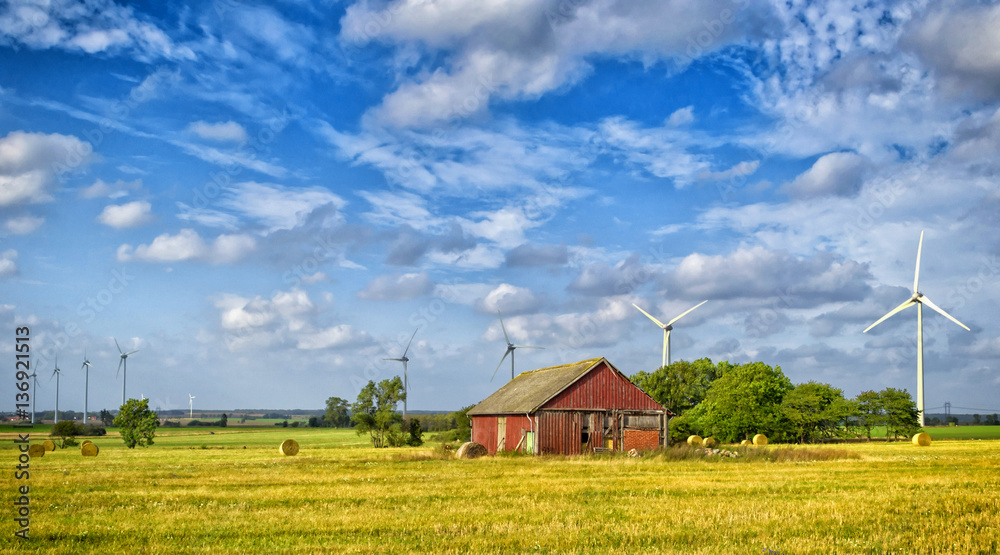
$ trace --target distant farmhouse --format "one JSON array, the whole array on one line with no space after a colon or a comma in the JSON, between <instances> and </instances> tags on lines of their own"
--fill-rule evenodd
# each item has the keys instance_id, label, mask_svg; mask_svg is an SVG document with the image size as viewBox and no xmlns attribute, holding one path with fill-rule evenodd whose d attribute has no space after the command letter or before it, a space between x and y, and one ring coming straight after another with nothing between
<instances>
[{"instance_id":1,"label":"distant farmhouse","mask_svg":"<svg viewBox=\"0 0 1000 555\"><path fill-rule=\"evenodd\" d=\"M534 454L578 454L605 451L621 451L653 449L668 444L667 419L674 415L636 386L604 357L540 369L522 373L469 411L472 427L472 440L485 446L491 455L501 451L519 451Z\"/></svg>"}]
</instances>

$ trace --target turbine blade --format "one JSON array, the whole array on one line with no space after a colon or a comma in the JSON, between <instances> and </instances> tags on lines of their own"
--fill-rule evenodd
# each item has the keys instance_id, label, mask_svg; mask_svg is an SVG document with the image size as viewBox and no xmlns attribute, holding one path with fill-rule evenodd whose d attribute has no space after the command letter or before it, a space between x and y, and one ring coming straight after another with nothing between
<instances>
[{"instance_id":1,"label":"turbine blade","mask_svg":"<svg viewBox=\"0 0 1000 555\"><path fill-rule=\"evenodd\" d=\"M509 338L505 329L505 327L503 323L502 316L499 310L498 309L498 314L503 332L505 337L505 341L509 344L510 344Z\"/></svg>"},{"instance_id":2,"label":"turbine blade","mask_svg":"<svg viewBox=\"0 0 1000 555\"><path fill-rule=\"evenodd\" d=\"M901 304L878 320L863 331L865 333L898 312L917 303L913 299L909 299Z\"/></svg>"},{"instance_id":3,"label":"turbine blade","mask_svg":"<svg viewBox=\"0 0 1000 555\"><path fill-rule=\"evenodd\" d=\"M132 351L124 354L127 356L131 355L133 354L137 352L138 352L139 349L136 349Z\"/></svg>"},{"instance_id":4,"label":"turbine blade","mask_svg":"<svg viewBox=\"0 0 1000 555\"><path fill-rule=\"evenodd\" d=\"M116 338L113 338L114 341L116 345L116 347L119 351L121 355L122 352L121 349L118 343L117 342Z\"/></svg>"},{"instance_id":5,"label":"turbine blade","mask_svg":"<svg viewBox=\"0 0 1000 555\"><path fill-rule=\"evenodd\" d=\"M633 303L632 305L660 327L665 328L666 326L661 322L638 306Z\"/></svg>"},{"instance_id":6,"label":"turbine blade","mask_svg":"<svg viewBox=\"0 0 1000 555\"><path fill-rule=\"evenodd\" d=\"M491 382L495 377L499 369L503 363L507 356L507 355L511 353L511 349L508 349L504 354L502 358L491 377Z\"/></svg>"},{"instance_id":7,"label":"turbine blade","mask_svg":"<svg viewBox=\"0 0 1000 555\"><path fill-rule=\"evenodd\" d=\"M664 333L662 351L662 356L661 363L664 367L667 363L667 349L669 341L670 330L664 329Z\"/></svg>"},{"instance_id":8,"label":"turbine blade","mask_svg":"<svg viewBox=\"0 0 1000 555\"><path fill-rule=\"evenodd\" d=\"M928 298L925 296L921 297L921 302L925 304L934 310L947 318L968 331L972 331L968 327L963 324L939 307L935 304Z\"/></svg>"},{"instance_id":9,"label":"turbine blade","mask_svg":"<svg viewBox=\"0 0 1000 555\"><path fill-rule=\"evenodd\" d=\"M419 329L418 327L413 333L406 347L402 356L406 357L409 348L415 335Z\"/></svg>"},{"instance_id":10,"label":"turbine blade","mask_svg":"<svg viewBox=\"0 0 1000 555\"><path fill-rule=\"evenodd\" d=\"M707 303L707 299L692 308L688 310L676 317L667 324L671 325L679 320L684 316L706 303Z\"/></svg>"},{"instance_id":11,"label":"turbine blade","mask_svg":"<svg viewBox=\"0 0 1000 555\"><path fill-rule=\"evenodd\" d=\"M116 372L116 380L120 373L123 361L124 361L124 358L120 358L120 360L117 371Z\"/></svg>"},{"instance_id":12,"label":"turbine blade","mask_svg":"<svg viewBox=\"0 0 1000 555\"><path fill-rule=\"evenodd\" d=\"M403 359L401 358L384 358L381 360L399 361L403 362Z\"/></svg>"},{"instance_id":13,"label":"turbine blade","mask_svg":"<svg viewBox=\"0 0 1000 555\"><path fill-rule=\"evenodd\" d=\"M922 247L922 242L924 234L923 229L921 232L920 239L918 245L918 251L916 260L915 279L914 277L913 293L918 293L918 284L920 268L920 263Z\"/></svg>"},{"instance_id":14,"label":"turbine blade","mask_svg":"<svg viewBox=\"0 0 1000 555\"><path fill-rule=\"evenodd\" d=\"M544 349L544 347L533 346L523 345L513 345L514 348L520 348L539 349Z\"/></svg>"}]
</instances>

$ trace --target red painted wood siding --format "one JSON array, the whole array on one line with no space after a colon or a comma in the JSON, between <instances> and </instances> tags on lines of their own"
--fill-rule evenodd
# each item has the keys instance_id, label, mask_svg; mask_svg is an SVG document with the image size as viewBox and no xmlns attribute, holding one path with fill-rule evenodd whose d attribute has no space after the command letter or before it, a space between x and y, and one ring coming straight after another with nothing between
<instances>
[{"instance_id":1,"label":"red painted wood siding","mask_svg":"<svg viewBox=\"0 0 1000 555\"><path fill-rule=\"evenodd\" d=\"M504 451L512 451L521 443L520 450L524 451L524 443L520 441L525 431L532 431L532 423L526 415L518 415L490 416L472 416L472 441L479 443L486 447L490 455L496 454L498 445L499 418L505 418Z\"/></svg>"},{"instance_id":2,"label":"red painted wood siding","mask_svg":"<svg viewBox=\"0 0 1000 555\"><path fill-rule=\"evenodd\" d=\"M578 412L562 411L555 412L539 411L538 416L538 427L539 449L541 454L580 454L582 445L581 436L582 414Z\"/></svg>"},{"instance_id":3,"label":"red painted wood siding","mask_svg":"<svg viewBox=\"0 0 1000 555\"><path fill-rule=\"evenodd\" d=\"M578 410L595 409L663 410L665 409L623 376L615 372L602 361L599 366L593 369L586 375L543 406L541 410L552 409L574 409Z\"/></svg>"},{"instance_id":4,"label":"red painted wood siding","mask_svg":"<svg viewBox=\"0 0 1000 555\"><path fill-rule=\"evenodd\" d=\"M490 455L494 455L496 451L497 441L497 416L472 416L472 441L480 444L487 448Z\"/></svg>"}]
</instances>

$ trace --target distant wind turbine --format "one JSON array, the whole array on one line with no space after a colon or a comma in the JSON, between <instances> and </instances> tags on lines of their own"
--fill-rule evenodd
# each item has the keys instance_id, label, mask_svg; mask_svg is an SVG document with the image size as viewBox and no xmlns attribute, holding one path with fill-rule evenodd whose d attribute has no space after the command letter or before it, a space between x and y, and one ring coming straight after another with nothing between
<instances>
[{"instance_id":1,"label":"distant wind turbine","mask_svg":"<svg viewBox=\"0 0 1000 555\"><path fill-rule=\"evenodd\" d=\"M406 397L408 397L408 385L407 364L409 360L406 355L414 337L419 328L413 332L401 358L385 358L382 360L402 361L404 372L404 392L405 394L403 402L403 419L406 420L407 416L407 401Z\"/></svg>"},{"instance_id":2,"label":"distant wind turbine","mask_svg":"<svg viewBox=\"0 0 1000 555\"><path fill-rule=\"evenodd\" d=\"M33 380L33 385L31 401L32 401L32 412L31 423L35 425L35 401L38 395L39 385L37 379L37 371L33 371L30 376Z\"/></svg>"},{"instance_id":3,"label":"distant wind turbine","mask_svg":"<svg viewBox=\"0 0 1000 555\"><path fill-rule=\"evenodd\" d=\"M85 375L85 402L84 417L83 421L85 425L88 423L88 407L89 385L89 370L92 365L89 361L85 349L85 356L81 368L86 370Z\"/></svg>"},{"instance_id":4,"label":"distant wind turbine","mask_svg":"<svg viewBox=\"0 0 1000 555\"><path fill-rule=\"evenodd\" d=\"M189 397L190 411L189 418L193 420L193 399L197 397L190 394L189 393Z\"/></svg>"},{"instance_id":5,"label":"distant wind turbine","mask_svg":"<svg viewBox=\"0 0 1000 555\"><path fill-rule=\"evenodd\" d=\"M895 314L913 305L917 305L917 372L918 376L917 391L917 407L919 414L919 423L922 428L924 424L924 389L923 356L922 307L926 305L968 331L972 331L967 327L935 304L927 297L920 293L918 289L922 243L924 232L921 231L917 254L912 296L864 330L865 333Z\"/></svg>"},{"instance_id":6,"label":"distant wind turbine","mask_svg":"<svg viewBox=\"0 0 1000 555\"><path fill-rule=\"evenodd\" d=\"M666 324L664 324L644 310L633 303L633 306L645 315L662 329L664 333L663 343L662 366L667 366L670 362L670 333L673 328L673 324L689 313L707 302L707 299L671 320Z\"/></svg>"},{"instance_id":7,"label":"distant wind turbine","mask_svg":"<svg viewBox=\"0 0 1000 555\"><path fill-rule=\"evenodd\" d=\"M54 368L52 376L56 378L56 390L55 409L54 424L58 424L59 412L59 408L58 404L59 400L59 378L61 375L61 371L58 367L57 358L56 356Z\"/></svg>"},{"instance_id":8,"label":"distant wind turbine","mask_svg":"<svg viewBox=\"0 0 1000 555\"><path fill-rule=\"evenodd\" d=\"M138 351L138 349L125 353L121 349L117 342L117 340L113 338L120 353L120 360L118 368L118 372L122 371L124 365L124 372L122 372L123 381L122 396L122 405L124 405L126 401L126 390L127 368L127 360L128 356Z\"/></svg>"},{"instance_id":9,"label":"distant wind turbine","mask_svg":"<svg viewBox=\"0 0 1000 555\"><path fill-rule=\"evenodd\" d=\"M494 379L497 372L509 353L511 360L511 379L514 380L514 351L518 348L541 349L545 349L542 347L523 345L516 345L511 343L508 336L503 323L502 316L498 309L498 314L507 345L506 350L492 377L490 381Z\"/></svg>"}]
</instances>

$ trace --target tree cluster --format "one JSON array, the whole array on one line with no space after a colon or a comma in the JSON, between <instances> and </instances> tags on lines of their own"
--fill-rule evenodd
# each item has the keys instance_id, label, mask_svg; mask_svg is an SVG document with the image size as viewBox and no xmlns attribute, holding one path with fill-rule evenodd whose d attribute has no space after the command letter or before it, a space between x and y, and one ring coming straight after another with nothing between
<instances>
[{"instance_id":1,"label":"tree cluster","mask_svg":"<svg viewBox=\"0 0 1000 555\"><path fill-rule=\"evenodd\" d=\"M397 403L405 400L406 395L401 378L397 376L391 379L383 380L377 384L372 380L362 389L356 402L350 406L351 418L359 435L368 433L375 448L392 447L413 444L419 445L422 441L421 436L422 432L420 422L414 418L406 422L396 410Z\"/></svg>"},{"instance_id":2,"label":"tree cluster","mask_svg":"<svg viewBox=\"0 0 1000 555\"><path fill-rule=\"evenodd\" d=\"M152 445L159 422L158 415L148 408L148 399L139 400L130 399L120 407L118 415L114 419L113 424L118 427L120 435L128 448L133 448L137 446L144 447Z\"/></svg>"},{"instance_id":3,"label":"tree cluster","mask_svg":"<svg viewBox=\"0 0 1000 555\"><path fill-rule=\"evenodd\" d=\"M908 392L891 388L878 392L863 392L854 399L846 399L841 390L830 385L816 382L793 385L778 367L772 367L760 362L735 365L724 361L716 365L707 358L692 362L678 361L651 373L639 372L631 378L634 383L667 408L680 415L672 419L670 433L672 442L682 441L689 435L713 436L724 441L738 441L762 432L773 440L804 443L864 433L870 440L872 427L885 426L892 437L907 437L919 429L917 409Z\"/></svg>"}]
</instances>

